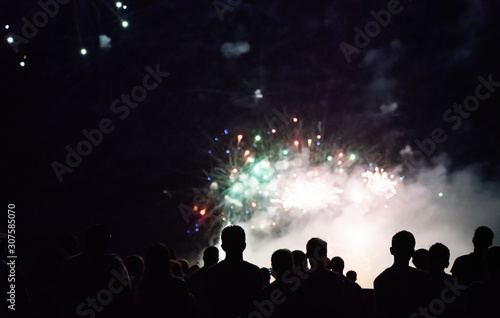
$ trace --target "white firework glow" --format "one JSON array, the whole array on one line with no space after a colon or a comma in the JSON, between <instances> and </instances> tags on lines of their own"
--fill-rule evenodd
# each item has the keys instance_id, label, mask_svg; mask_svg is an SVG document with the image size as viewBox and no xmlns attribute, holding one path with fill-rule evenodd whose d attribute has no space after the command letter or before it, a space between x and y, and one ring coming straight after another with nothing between
<instances>
[{"instance_id":1,"label":"white firework glow","mask_svg":"<svg viewBox=\"0 0 500 318\"><path fill-rule=\"evenodd\" d=\"M365 171L362 175L365 179L365 183L367 187L368 187L376 194L386 196L384 197L389 198L396 194L396 188L397 182L393 180L395 176L391 175L389 178L387 172L384 171L384 169L380 169L376 166L374 174L370 171Z\"/></svg>"}]
</instances>

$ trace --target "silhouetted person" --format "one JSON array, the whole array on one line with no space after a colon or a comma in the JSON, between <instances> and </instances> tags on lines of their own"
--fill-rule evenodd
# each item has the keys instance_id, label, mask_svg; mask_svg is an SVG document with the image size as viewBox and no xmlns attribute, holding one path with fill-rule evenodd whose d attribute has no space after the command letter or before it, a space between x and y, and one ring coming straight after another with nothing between
<instances>
[{"instance_id":1,"label":"silhouetted person","mask_svg":"<svg viewBox=\"0 0 500 318\"><path fill-rule=\"evenodd\" d=\"M111 236L108 229L101 225L94 225L87 230L85 236L85 251L67 259L63 265L60 290L62 301L63 317L79 317L83 316L108 317L126 317L130 314L131 298L131 286L127 270L119 257L107 251Z\"/></svg>"},{"instance_id":2,"label":"silhouetted person","mask_svg":"<svg viewBox=\"0 0 500 318\"><path fill-rule=\"evenodd\" d=\"M255 308L259 307L261 313L264 317L281 318L287 318L300 317L300 301L299 294L295 292L298 286L298 282L297 277L292 274L293 256L291 252L287 249L281 249L274 252L271 257L272 269L276 278L275 281L264 288L261 293L260 299L254 303ZM292 275L294 280L294 281L289 280Z\"/></svg>"},{"instance_id":3,"label":"silhouetted person","mask_svg":"<svg viewBox=\"0 0 500 318\"><path fill-rule=\"evenodd\" d=\"M302 251L300 250L295 250L291 253L293 254L294 266L294 272L302 272L304 273L308 271L307 258L306 254Z\"/></svg>"},{"instance_id":4,"label":"silhouetted person","mask_svg":"<svg viewBox=\"0 0 500 318\"><path fill-rule=\"evenodd\" d=\"M59 247L63 249L69 257L77 254L78 252L78 240L76 236L69 234L65 234L67 235L62 236L59 243Z\"/></svg>"},{"instance_id":5,"label":"silhouetted person","mask_svg":"<svg viewBox=\"0 0 500 318\"><path fill-rule=\"evenodd\" d=\"M484 269L483 253L492 245L494 235L492 230L485 226L481 226L476 229L472 240L474 247L474 251L470 254L461 256L456 259L451 270L453 276L458 278L459 283L462 284L468 285L475 281L486 279L486 273Z\"/></svg>"},{"instance_id":6,"label":"silhouetted person","mask_svg":"<svg viewBox=\"0 0 500 318\"><path fill-rule=\"evenodd\" d=\"M345 266L344 262L342 258L338 256L334 257L330 260L330 266L332 269L333 270L342 275L343 275L344 266Z\"/></svg>"},{"instance_id":7,"label":"silhouetted person","mask_svg":"<svg viewBox=\"0 0 500 318\"><path fill-rule=\"evenodd\" d=\"M444 285L444 280L452 281L452 276L443 272L449 265L450 252L448 248L444 245L440 243L436 243L429 248L428 257L428 272L430 275L434 285L439 284L440 287L443 283Z\"/></svg>"},{"instance_id":8,"label":"silhouetted person","mask_svg":"<svg viewBox=\"0 0 500 318\"><path fill-rule=\"evenodd\" d=\"M236 317L243 312L250 310L251 302L257 298L263 285L263 280L259 267L243 260L243 252L246 247L245 231L239 226L235 225L231 225L223 229L221 236L222 243L220 247L225 251L226 255L225 259L209 268L207 278L208 285L207 292L208 299L210 306L212 317Z\"/></svg>"},{"instance_id":9,"label":"silhouetted person","mask_svg":"<svg viewBox=\"0 0 500 318\"><path fill-rule=\"evenodd\" d=\"M436 243L430 247L428 253L428 272L431 278L432 290L431 298L436 299L441 299L442 297L443 290L449 290L449 286L453 286L454 283L451 275L445 273L444 271L449 265L450 251L446 246L440 243ZM436 317L452 317L457 315L451 315L452 306L454 306L451 301L447 302L443 302L442 310L435 310L431 313ZM429 303L428 307L430 307Z\"/></svg>"},{"instance_id":10,"label":"silhouetted person","mask_svg":"<svg viewBox=\"0 0 500 318\"><path fill-rule=\"evenodd\" d=\"M172 274L178 277L183 278L184 278L184 276L182 266L180 262L176 260L171 260L170 263L170 267Z\"/></svg>"},{"instance_id":11,"label":"silhouetted person","mask_svg":"<svg viewBox=\"0 0 500 318\"><path fill-rule=\"evenodd\" d=\"M466 290L464 296L463 316L467 318L474 318L478 317L485 318L496 318L500 317L500 246L495 246L488 248L484 254L485 267L487 272L487 277L485 280L473 282Z\"/></svg>"},{"instance_id":12,"label":"silhouetted person","mask_svg":"<svg viewBox=\"0 0 500 318\"><path fill-rule=\"evenodd\" d=\"M201 268L191 273L187 280L188 285L191 292L195 297L198 303L198 317L206 317L208 314L207 293L207 269L218 263L219 257L219 252L218 248L214 246L210 246L205 249L203 255L204 266Z\"/></svg>"},{"instance_id":13,"label":"silhouetted person","mask_svg":"<svg viewBox=\"0 0 500 318\"><path fill-rule=\"evenodd\" d=\"M357 279L357 273L355 271L351 270L349 270L346 274L346 278L353 282L354 283L356 283Z\"/></svg>"},{"instance_id":14,"label":"silhouetted person","mask_svg":"<svg viewBox=\"0 0 500 318\"><path fill-rule=\"evenodd\" d=\"M218 263L219 259L219 250L218 248L214 246L209 246L211 247L206 248L203 255L204 267L208 268L209 267Z\"/></svg>"},{"instance_id":15,"label":"silhouetted person","mask_svg":"<svg viewBox=\"0 0 500 318\"><path fill-rule=\"evenodd\" d=\"M407 231L400 231L393 236L390 251L394 258L394 264L385 270L375 279L374 284L375 298L378 317L383 318L395 318L410 317L413 313L418 311L421 306L427 306L431 288L429 275L424 271L410 267L409 262L414 252L415 240L414 235Z\"/></svg>"},{"instance_id":16,"label":"silhouetted person","mask_svg":"<svg viewBox=\"0 0 500 318\"><path fill-rule=\"evenodd\" d=\"M325 267L325 261L327 258L327 243L323 240L319 238L311 238L307 243L306 248L306 252L311 268L307 273L309 276L303 283L303 288L301 292L305 305L306 317L334 317L345 314L343 304L341 304L342 282L342 277L338 273L330 271Z\"/></svg>"},{"instance_id":17,"label":"silhouetted person","mask_svg":"<svg viewBox=\"0 0 500 318\"><path fill-rule=\"evenodd\" d=\"M185 259L180 259L177 261L181 264L183 276L185 278L190 275L189 266L190 268L189 262Z\"/></svg>"},{"instance_id":18,"label":"silhouetted person","mask_svg":"<svg viewBox=\"0 0 500 318\"><path fill-rule=\"evenodd\" d=\"M148 250L145 262L145 270L143 280L139 283L136 294L136 300L143 318L178 317L189 317L193 315L194 305L192 298L188 291L187 285L183 279L172 275L170 268L170 257L169 250L163 243L157 243L150 247Z\"/></svg>"},{"instance_id":19,"label":"silhouetted person","mask_svg":"<svg viewBox=\"0 0 500 318\"><path fill-rule=\"evenodd\" d=\"M428 271L428 257L429 251L425 249L422 248L415 251L412 257L412 262L415 267L415 268L420 269L426 271Z\"/></svg>"},{"instance_id":20,"label":"silhouetted person","mask_svg":"<svg viewBox=\"0 0 500 318\"><path fill-rule=\"evenodd\" d=\"M342 281L342 290L341 299L346 312L345 317L361 317L363 312L361 307L362 303L362 292L359 286L354 283L345 277L343 273L345 264L343 259L337 255L330 260L330 266L332 270L340 274Z\"/></svg>"},{"instance_id":21,"label":"silhouetted person","mask_svg":"<svg viewBox=\"0 0 500 318\"><path fill-rule=\"evenodd\" d=\"M145 266L144 261L141 256L135 255L130 255L132 256L128 256L123 259L124 264L128 271L132 287L132 289L135 289L142 279L144 272Z\"/></svg>"}]
</instances>

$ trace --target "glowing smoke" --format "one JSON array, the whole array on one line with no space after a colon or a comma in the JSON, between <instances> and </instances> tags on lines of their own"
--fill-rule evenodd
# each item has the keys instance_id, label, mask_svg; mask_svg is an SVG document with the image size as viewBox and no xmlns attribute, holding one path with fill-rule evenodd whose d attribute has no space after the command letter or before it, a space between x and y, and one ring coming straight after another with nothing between
<instances>
[{"instance_id":1,"label":"glowing smoke","mask_svg":"<svg viewBox=\"0 0 500 318\"><path fill-rule=\"evenodd\" d=\"M223 209L228 222L242 225L247 233L246 259L260 266L270 267L270 256L276 249L284 248L305 250L306 241L312 237L321 237L328 242L328 257L341 256L346 264L345 270L355 270L358 274L358 282L364 288L372 288L373 279L381 272L392 264L392 257L389 252L391 237L398 231L405 229L410 231L416 236L417 248L426 248L439 241L451 249L450 267L456 257L472 250L471 240L473 231L479 225L489 225L498 235L500 203L498 185L482 183L471 171L460 171L449 175L442 164L430 170L422 169L410 182L396 175L397 167L388 173L373 166L366 171L366 166L348 158L339 153L320 164L311 164L309 148L305 148L293 156L280 150L281 155L274 160L259 158L249 161L250 154L243 155L246 159L242 165L231 169L224 194Z\"/></svg>"}]
</instances>

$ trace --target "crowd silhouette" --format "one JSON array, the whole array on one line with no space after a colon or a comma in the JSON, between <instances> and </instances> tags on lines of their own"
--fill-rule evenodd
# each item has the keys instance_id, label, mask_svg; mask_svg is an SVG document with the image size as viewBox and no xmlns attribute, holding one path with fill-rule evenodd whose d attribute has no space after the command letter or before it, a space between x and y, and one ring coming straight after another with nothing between
<instances>
[{"instance_id":1,"label":"crowd silhouette","mask_svg":"<svg viewBox=\"0 0 500 318\"><path fill-rule=\"evenodd\" d=\"M490 228L483 226L476 228L472 241L474 248L472 253L458 257L451 268L451 276L444 271L450 264L450 250L443 243L435 243L427 249L415 250L416 242L414 234L403 230L393 235L389 250L394 259L393 264L376 277L373 290L361 288L357 283L357 273L350 269L344 276L345 262L339 255L328 259L326 241L315 236L305 243L305 251L280 249L270 255L271 268L260 268L244 259L243 254L246 247L245 231L240 226L231 225L223 229L221 236L221 247L227 256L219 261L219 249L212 245L203 251L203 266L196 264L191 266L187 260L178 258L174 249L162 243L153 244L147 250L144 258L138 255L118 256L109 251L111 233L105 225L95 225L86 230L83 251L79 253L79 242L74 235L63 235L58 247L46 252L36 260L32 271L25 282L20 275L16 276L16 312L8 309L9 303L3 299L0 317L51 318L68 318L73 317L142 318L178 317L187 318L332 317L350 318L483 317L500 317L500 246L492 246L494 234ZM0 272L5 279L9 275L9 264L0 260ZM0 283L0 289L8 296L9 286L4 278ZM5 234L0 232L1 252L5 252Z\"/></svg>"}]
</instances>

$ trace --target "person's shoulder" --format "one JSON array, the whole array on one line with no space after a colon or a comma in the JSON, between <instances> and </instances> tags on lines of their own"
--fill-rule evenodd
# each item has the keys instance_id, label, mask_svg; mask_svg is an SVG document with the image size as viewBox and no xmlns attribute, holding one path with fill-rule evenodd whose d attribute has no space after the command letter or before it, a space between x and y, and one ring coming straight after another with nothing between
<instances>
[{"instance_id":1,"label":"person's shoulder","mask_svg":"<svg viewBox=\"0 0 500 318\"><path fill-rule=\"evenodd\" d=\"M387 268L382 272L375 278L375 282L384 280L386 277L391 276L393 272L393 268L392 267L388 267L390 268Z\"/></svg>"},{"instance_id":2,"label":"person's shoulder","mask_svg":"<svg viewBox=\"0 0 500 318\"><path fill-rule=\"evenodd\" d=\"M227 261L225 260L223 260L219 262L218 263L211 266L207 268L207 272L212 273L216 272L227 267Z\"/></svg>"},{"instance_id":3,"label":"person's shoulder","mask_svg":"<svg viewBox=\"0 0 500 318\"><path fill-rule=\"evenodd\" d=\"M85 256L83 253L79 253L75 255L69 257L64 260L63 265L64 266L66 267L75 265L80 263L84 261Z\"/></svg>"},{"instance_id":4,"label":"person's shoulder","mask_svg":"<svg viewBox=\"0 0 500 318\"><path fill-rule=\"evenodd\" d=\"M427 271L420 269L408 266L408 271L415 274L416 275L427 275L425 276L429 275Z\"/></svg>"},{"instance_id":5,"label":"person's shoulder","mask_svg":"<svg viewBox=\"0 0 500 318\"><path fill-rule=\"evenodd\" d=\"M409 275L413 276L415 280L423 282L427 282L431 280L431 278L430 274L426 271L419 269L411 267L408 267L408 275Z\"/></svg>"},{"instance_id":6,"label":"person's shoulder","mask_svg":"<svg viewBox=\"0 0 500 318\"><path fill-rule=\"evenodd\" d=\"M468 254L462 255L456 258L455 263L455 264L459 263L458 264L465 262L470 262L473 258L474 257L473 253Z\"/></svg>"},{"instance_id":7,"label":"person's shoulder","mask_svg":"<svg viewBox=\"0 0 500 318\"><path fill-rule=\"evenodd\" d=\"M260 268L258 266L247 261L243 261L243 267L245 267L252 270L256 270L260 272Z\"/></svg>"},{"instance_id":8,"label":"person's shoulder","mask_svg":"<svg viewBox=\"0 0 500 318\"><path fill-rule=\"evenodd\" d=\"M200 268L189 274L188 279L193 281L205 276L208 270L207 266L202 268Z\"/></svg>"},{"instance_id":9,"label":"person's shoulder","mask_svg":"<svg viewBox=\"0 0 500 318\"><path fill-rule=\"evenodd\" d=\"M123 263L122 258L116 254L112 253L106 253L103 255L103 259L109 260L110 262L114 262Z\"/></svg>"}]
</instances>

